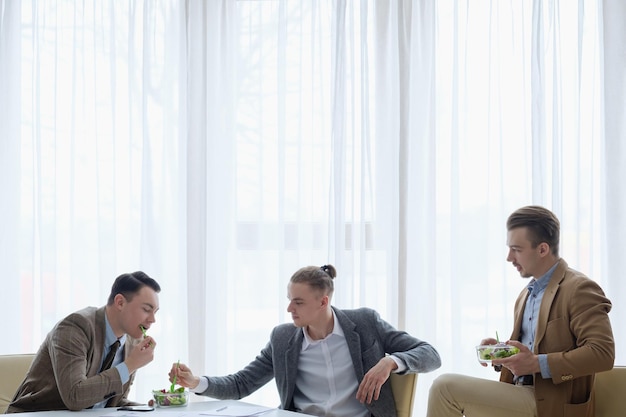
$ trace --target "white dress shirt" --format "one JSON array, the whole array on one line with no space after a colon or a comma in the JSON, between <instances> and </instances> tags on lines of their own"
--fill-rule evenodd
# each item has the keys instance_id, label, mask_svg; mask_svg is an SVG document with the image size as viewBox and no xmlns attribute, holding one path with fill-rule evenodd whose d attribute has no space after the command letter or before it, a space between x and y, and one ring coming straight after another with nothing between
<instances>
[{"instance_id":1,"label":"white dress shirt","mask_svg":"<svg viewBox=\"0 0 626 417\"><path fill-rule=\"evenodd\" d=\"M344 332L335 316L333 311L334 328L330 335L321 340L312 340L305 328L302 328L303 336L302 348L298 361L298 369L293 401L296 409L304 413L318 416L333 417L366 417L370 415L369 410L356 399L358 383ZM195 393L204 393L208 387L208 377L199 377L199 385L190 390ZM405 362L391 354L389 357L395 361L398 367L394 372L403 372L406 368Z\"/></svg>"},{"instance_id":2,"label":"white dress shirt","mask_svg":"<svg viewBox=\"0 0 626 417\"><path fill-rule=\"evenodd\" d=\"M298 365L298 371L294 396L294 406L301 412L318 416L335 417L366 417L370 415L369 410L355 398L358 384L350 354L343 330L333 313L334 327L332 332L322 340L312 340L305 328L303 328L304 337Z\"/></svg>"}]
</instances>

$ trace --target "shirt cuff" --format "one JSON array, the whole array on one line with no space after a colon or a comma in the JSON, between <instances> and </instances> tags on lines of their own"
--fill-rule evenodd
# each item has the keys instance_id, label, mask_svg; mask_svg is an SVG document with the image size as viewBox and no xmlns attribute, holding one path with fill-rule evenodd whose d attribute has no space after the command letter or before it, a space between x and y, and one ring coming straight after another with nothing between
<instances>
[{"instance_id":1,"label":"shirt cuff","mask_svg":"<svg viewBox=\"0 0 626 417\"><path fill-rule=\"evenodd\" d=\"M198 379L200 380L198 386L194 387L196 388L191 389L192 392L200 394L204 392L208 389L208 378L204 376L202 376Z\"/></svg>"},{"instance_id":2,"label":"shirt cuff","mask_svg":"<svg viewBox=\"0 0 626 417\"><path fill-rule=\"evenodd\" d=\"M122 385L126 384L129 380L130 376L129 375L129 371L127 365L123 362L117 365L116 366L116 370L117 369L121 379Z\"/></svg>"},{"instance_id":3,"label":"shirt cuff","mask_svg":"<svg viewBox=\"0 0 626 417\"><path fill-rule=\"evenodd\" d=\"M395 373L399 373L404 372L407 368L407 367L404 362L399 358L393 355L389 355L389 356L397 365L399 367L391 372Z\"/></svg>"},{"instance_id":4,"label":"shirt cuff","mask_svg":"<svg viewBox=\"0 0 626 417\"><path fill-rule=\"evenodd\" d=\"M539 354L538 356L541 373L542 378L547 379L551 379L552 377L551 372L549 368L547 354Z\"/></svg>"}]
</instances>

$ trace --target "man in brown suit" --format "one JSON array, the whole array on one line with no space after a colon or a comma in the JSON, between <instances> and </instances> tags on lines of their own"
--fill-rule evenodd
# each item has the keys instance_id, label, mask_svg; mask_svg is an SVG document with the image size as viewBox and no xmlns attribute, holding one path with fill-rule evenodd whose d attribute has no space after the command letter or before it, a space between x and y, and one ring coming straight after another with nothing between
<instances>
[{"instance_id":1,"label":"man in brown suit","mask_svg":"<svg viewBox=\"0 0 626 417\"><path fill-rule=\"evenodd\" d=\"M99 308L89 307L71 314L56 324L46 337L35 357L31 367L8 408L7 413L55 410L78 410L95 407L112 407L134 404L126 399L136 371L152 361L156 342L149 336L143 337L144 329L148 329L155 321L155 314L159 308L158 295L160 284L141 271L120 275L113 284L107 305ZM116 349L121 345L124 349Z\"/></svg>"},{"instance_id":2,"label":"man in brown suit","mask_svg":"<svg viewBox=\"0 0 626 417\"><path fill-rule=\"evenodd\" d=\"M508 344L518 347L520 352L505 359L493 360L493 366L501 369L500 382L452 374L442 375L435 380L430 391L427 417L501 417L589 417L594 415L593 381L595 373L613 368L615 353L614 341L608 314L612 306L597 283L569 267L559 256L559 221L552 212L540 206L528 206L519 209L510 216L507 222L509 254L507 258L524 278L533 277L527 287L522 290L515 304L514 317L514 328ZM484 339L480 344L496 344L495 339Z\"/></svg>"}]
</instances>

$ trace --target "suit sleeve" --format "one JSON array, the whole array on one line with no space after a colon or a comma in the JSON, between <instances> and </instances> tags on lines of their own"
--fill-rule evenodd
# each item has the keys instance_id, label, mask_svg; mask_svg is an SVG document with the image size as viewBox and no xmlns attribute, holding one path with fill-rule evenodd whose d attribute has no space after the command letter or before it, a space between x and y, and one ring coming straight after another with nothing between
<instances>
[{"instance_id":1,"label":"suit sleeve","mask_svg":"<svg viewBox=\"0 0 626 417\"><path fill-rule=\"evenodd\" d=\"M553 383L558 384L576 378L611 369L614 363L615 351L613 335L608 313L611 309L611 303L605 296L601 288L592 279L581 279L575 281L571 292L563 296L566 301L566 310L551 318L546 332L547 336L539 347L539 353L548 353L548 362L552 375Z\"/></svg>"},{"instance_id":2,"label":"suit sleeve","mask_svg":"<svg viewBox=\"0 0 626 417\"><path fill-rule=\"evenodd\" d=\"M78 314L73 314L61 322L51 337L49 349L54 376L59 392L63 402L69 410L78 411L92 406L101 401L123 395L123 386L118 372L114 367L99 374L97 369L93 369L95 363L100 364L100 358L95 358L93 346L94 340L94 332L93 325L84 317Z\"/></svg>"},{"instance_id":3,"label":"suit sleeve","mask_svg":"<svg viewBox=\"0 0 626 417\"><path fill-rule=\"evenodd\" d=\"M403 373L424 373L433 371L437 369L441 366L441 359L436 349L428 343L410 335L407 332L398 330L382 319L376 311L370 310L372 312L374 323L379 335L380 340L384 343L386 354L392 354L399 358L406 364L407 368Z\"/></svg>"},{"instance_id":4,"label":"suit sleeve","mask_svg":"<svg viewBox=\"0 0 626 417\"><path fill-rule=\"evenodd\" d=\"M208 389L199 394L218 399L240 399L246 397L260 388L268 382L274 377L274 371L272 357L272 346L270 341L260 353L258 356L243 369L233 374L219 377L211 377L207 376L208 382Z\"/></svg>"}]
</instances>

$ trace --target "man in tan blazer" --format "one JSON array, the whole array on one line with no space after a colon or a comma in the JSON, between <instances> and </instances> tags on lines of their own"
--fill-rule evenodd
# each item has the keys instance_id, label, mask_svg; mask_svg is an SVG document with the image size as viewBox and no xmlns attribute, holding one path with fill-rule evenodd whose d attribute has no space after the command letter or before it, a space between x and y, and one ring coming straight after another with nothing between
<instances>
[{"instance_id":1,"label":"man in tan blazer","mask_svg":"<svg viewBox=\"0 0 626 417\"><path fill-rule=\"evenodd\" d=\"M134 404L126 399L137 369L152 361L156 342L149 336L143 337L144 329L148 329L155 321L155 314L159 308L158 295L160 284L141 271L121 275L115 280L106 306L86 308L71 314L57 323L47 336L36 355L30 369L8 408L7 413L55 410L79 410L88 408ZM104 362L107 356L111 358L107 367ZM124 348L115 350L120 344Z\"/></svg>"},{"instance_id":2,"label":"man in tan blazer","mask_svg":"<svg viewBox=\"0 0 626 417\"><path fill-rule=\"evenodd\" d=\"M507 258L524 278L533 278L519 295L514 309L514 328L508 344L518 347L520 352L505 359L493 360L493 365L501 370L500 382L452 374L442 375L435 380L430 391L427 417L501 417L590 417L594 415L593 381L595 373L613 368L615 353L614 341L608 314L612 306L597 283L569 267L559 256L559 221L552 212L540 206L526 206L514 212L507 221L509 253ZM484 339L480 344L496 344L495 339Z\"/></svg>"}]
</instances>

